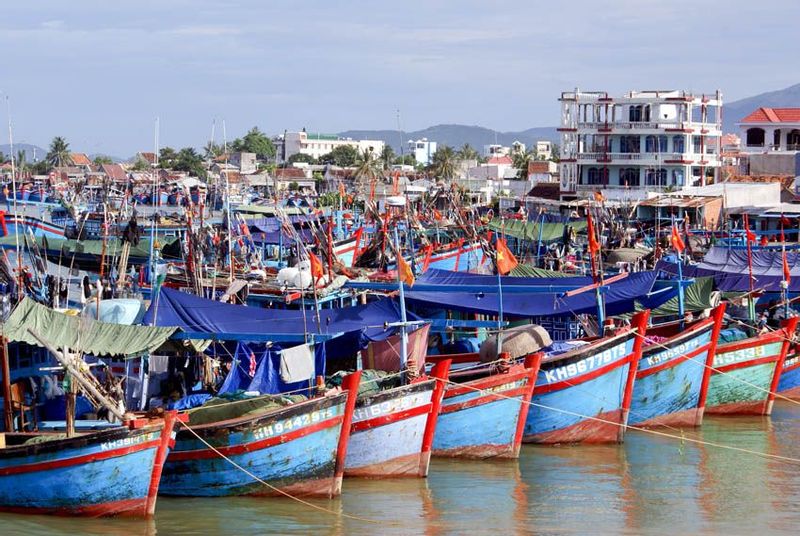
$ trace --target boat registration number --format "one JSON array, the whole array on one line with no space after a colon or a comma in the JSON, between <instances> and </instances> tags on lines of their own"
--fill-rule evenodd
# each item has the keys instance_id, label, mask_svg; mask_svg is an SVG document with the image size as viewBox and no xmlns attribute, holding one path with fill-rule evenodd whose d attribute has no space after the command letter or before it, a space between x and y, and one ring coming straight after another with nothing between
<instances>
[{"instance_id":1,"label":"boat registration number","mask_svg":"<svg viewBox=\"0 0 800 536\"><path fill-rule=\"evenodd\" d=\"M647 357L645 361L648 367L660 364L668 361L676 357L686 356L688 354L699 348L701 344L706 342L705 338L699 338L699 337L680 344L674 347Z\"/></svg>"},{"instance_id":2,"label":"boat registration number","mask_svg":"<svg viewBox=\"0 0 800 536\"><path fill-rule=\"evenodd\" d=\"M332 418L335 413L333 407L322 410L319 410L276 422L256 429L253 435L256 440L264 439L296 429L302 428L309 425L318 423L326 419Z\"/></svg>"},{"instance_id":3,"label":"boat registration number","mask_svg":"<svg viewBox=\"0 0 800 536\"><path fill-rule=\"evenodd\" d=\"M782 343L776 342L773 343L737 350L716 355L714 359L714 366L718 367L738 363L749 360L775 355L779 355Z\"/></svg>"},{"instance_id":4,"label":"boat registration number","mask_svg":"<svg viewBox=\"0 0 800 536\"><path fill-rule=\"evenodd\" d=\"M353 421L357 422L376 417L402 411L427 403L426 395L430 396L430 392L405 396L401 398L389 400L364 407L356 408L353 415Z\"/></svg>"},{"instance_id":5,"label":"boat registration number","mask_svg":"<svg viewBox=\"0 0 800 536\"><path fill-rule=\"evenodd\" d=\"M100 444L101 451L105 451L134 446L157 439L157 433L149 433L132 437L128 437L106 442Z\"/></svg>"},{"instance_id":6,"label":"boat registration number","mask_svg":"<svg viewBox=\"0 0 800 536\"><path fill-rule=\"evenodd\" d=\"M620 344L599 353L591 355L577 362L550 370L543 370L545 380L549 384L565 380L591 371L624 357L627 353L627 344Z\"/></svg>"}]
</instances>

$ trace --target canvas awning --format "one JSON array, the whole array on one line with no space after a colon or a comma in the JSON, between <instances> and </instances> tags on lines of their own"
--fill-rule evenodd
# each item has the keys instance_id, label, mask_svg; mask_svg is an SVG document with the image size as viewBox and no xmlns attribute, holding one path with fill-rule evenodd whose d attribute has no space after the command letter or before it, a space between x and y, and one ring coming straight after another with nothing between
<instances>
[{"instance_id":1,"label":"canvas awning","mask_svg":"<svg viewBox=\"0 0 800 536\"><path fill-rule=\"evenodd\" d=\"M65 348L95 355L136 355L154 351L164 345L178 329L174 327L157 327L113 324L96 321L86 317L73 316L55 311L28 298L24 298L15 308L5 323L0 326L3 335L11 342L22 342L37 346L42 346L28 331L29 328L55 347L61 349Z\"/></svg>"},{"instance_id":2,"label":"canvas awning","mask_svg":"<svg viewBox=\"0 0 800 536\"><path fill-rule=\"evenodd\" d=\"M497 218L488 223L488 227L496 232L502 232L506 235L522 240L531 241L536 241L540 239L543 243L547 243L561 241L566 226L570 226L577 232L583 231L586 227L586 221L572 221L567 224L552 222L544 222L541 232L541 238L539 229L541 222L535 222L519 220L508 220L502 221Z\"/></svg>"}]
</instances>

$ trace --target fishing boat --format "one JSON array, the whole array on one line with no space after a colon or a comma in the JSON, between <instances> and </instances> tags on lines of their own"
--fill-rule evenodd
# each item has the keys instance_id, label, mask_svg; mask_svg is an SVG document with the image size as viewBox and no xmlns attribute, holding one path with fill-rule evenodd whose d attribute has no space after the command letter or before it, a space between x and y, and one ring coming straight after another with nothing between
<instances>
[{"instance_id":1,"label":"fishing boat","mask_svg":"<svg viewBox=\"0 0 800 536\"><path fill-rule=\"evenodd\" d=\"M792 344L784 361L783 368L780 378L777 390L781 397L789 398L796 400L800 400L800 353L796 344Z\"/></svg>"},{"instance_id":2,"label":"fishing boat","mask_svg":"<svg viewBox=\"0 0 800 536\"><path fill-rule=\"evenodd\" d=\"M451 381L446 388L433 443L433 456L465 458L502 458L513 459L519 457L525 423L536 378L542 358L541 352L526 356L524 363L510 364L499 368L491 365L451 372ZM478 354L463 354L444 356L429 356L431 360L446 358L460 364L474 363Z\"/></svg>"},{"instance_id":3,"label":"fishing boat","mask_svg":"<svg viewBox=\"0 0 800 536\"><path fill-rule=\"evenodd\" d=\"M154 514L163 464L168 452L176 415L168 411L162 420L152 421L141 419L130 421L128 425L69 437L59 434L6 433L2 435L4 444L0 450L0 510L19 513L83 516L113 516L148 517Z\"/></svg>"},{"instance_id":4,"label":"fishing boat","mask_svg":"<svg viewBox=\"0 0 800 536\"><path fill-rule=\"evenodd\" d=\"M548 356L543 359L539 370L523 438L523 442L545 444L568 443L605 443L622 441L628 418L636 372L641 355L648 315L646 311L635 314L630 326L621 329L618 333L589 342L561 354Z\"/></svg>"},{"instance_id":5,"label":"fishing boat","mask_svg":"<svg viewBox=\"0 0 800 536\"><path fill-rule=\"evenodd\" d=\"M345 464L345 476L364 477L425 477L428 473L433 440L450 366L450 360L444 360L435 365L429 377L422 376L406 385L359 397L353 417L350 437Z\"/></svg>"},{"instance_id":6,"label":"fishing boat","mask_svg":"<svg viewBox=\"0 0 800 536\"><path fill-rule=\"evenodd\" d=\"M647 332L647 337L636 375L628 424L638 426L663 426L686 427L699 426L702 422L712 362L725 308L722 304L715 308L710 318L699 320L687 326L680 321L650 328ZM652 342L654 337L665 338L658 342Z\"/></svg>"},{"instance_id":7,"label":"fishing boat","mask_svg":"<svg viewBox=\"0 0 800 536\"><path fill-rule=\"evenodd\" d=\"M340 493L351 422L360 372L344 377L342 392L276 408L269 397L247 399L209 408L201 408L189 412L189 424L178 432L174 449L166 459L161 489L163 494L181 496L226 496L237 495L270 496L282 495L332 497ZM220 408L224 412L234 410L240 416L219 420ZM193 417L212 422L192 424Z\"/></svg>"},{"instance_id":8,"label":"fishing boat","mask_svg":"<svg viewBox=\"0 0 800 536\"><path fill-rule=\"evenodd\" d=\"M795 317L786 320L783 326L775 331L717 346L710 379L706 404L706 412L710 414L739 415L770 415L786 356L799 319Z\"/></svg>"}]
</instances>

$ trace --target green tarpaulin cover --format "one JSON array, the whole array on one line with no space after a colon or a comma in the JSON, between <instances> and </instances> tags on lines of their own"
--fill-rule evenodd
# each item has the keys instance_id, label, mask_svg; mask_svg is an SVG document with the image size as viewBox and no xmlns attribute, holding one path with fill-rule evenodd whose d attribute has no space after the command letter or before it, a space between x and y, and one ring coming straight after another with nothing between
<instances>
[{"instance_id":1,"label":"green tarpaulin cover","mask_svg":"<svg viewBox=\"0 0 800 536\"><path fill-rule=\"evenodd\" d=\"M684 297L684 310L694 312L714 307L711 299L712 295L714 279L713 277L699 277L694 279L694 283L685 288ZM677 295L664 303L656 309L651 310L651 316L673 316L678 315L679 307L679 301ZM643 309L637 301L637 310Z\"/></svg>"},{"instance_id":2,"label":"green tarpaulin cover","mask_svg":"<svg viewBox=\"0 0 800 536\"><path fill-rule=\"evenodd\" d=\"M178 329L174 327L157 327L113 324L95 321L89 318L69 315L55 311L28 298L24 298L16 307L2 327L2 333L10 342L21 342L38 346L42 345L26 330L32 329L42 338L58 349L68 348L72 351L79 351L95 355L136 355L153 351L164 345Z\"/></svg>"},{"instance_id":3,"label":"green tarpaulin cover","mask_svg":"<svg viewBox=\"0 0 800 536\"><path fill-rule=\"evenodd\" d=\"M507 235L521 240L536 241L540 240L539 231L540 222L534 222L519 220L508 220L502 221L497 218L488 223L488 227L496 232L503 232ZM568 224L547 222L543 224L541 236L542 243L548 243L561 241L566 225L572 226L576 233L583 231L586 227L586 221L575 221Z\"/></svg>"},{"instance_id":4,"label":"green tarpaulin cover","mask_svg":"<svg viewBox=\"0 0 800 536\"><path fill-rule=\"evenodd\" d=\"M510 276L517 277L551 278L556 277L575 277L577 274L550 270L545 269L523 264L518 264L509 274Z\"/></svg>"}]
</instances>

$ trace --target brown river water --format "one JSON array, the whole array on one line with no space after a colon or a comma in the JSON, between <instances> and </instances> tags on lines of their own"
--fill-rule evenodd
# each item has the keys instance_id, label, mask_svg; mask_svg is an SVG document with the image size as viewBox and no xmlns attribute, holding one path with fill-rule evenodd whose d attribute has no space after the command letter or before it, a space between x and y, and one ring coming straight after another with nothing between
<instances>
[{"instance_id":1,"label":"brown river water","mask_svg":"<svg viewBox=\"0 0 800 536\"><path fill-rule=\"evenodd\" d=\"M797 534L800 529L800 405L779 401L771 418L740 418L706 417L703 428L684 432L684 437L797 460L783 460L629 430L623 445L554 447L525 446L518 462L483 462L434 459L428 479L367 480L345 479L342 497L330 501L316 500L312 503L331 512L323 512L288 499L242 498L185 499L160 498L154 520L145 521L110 519L89 520L0 514L2 534L78 535L289 534L341 535L374 534L390 535L509 534Z\"/></svg>"}]
</instances>

